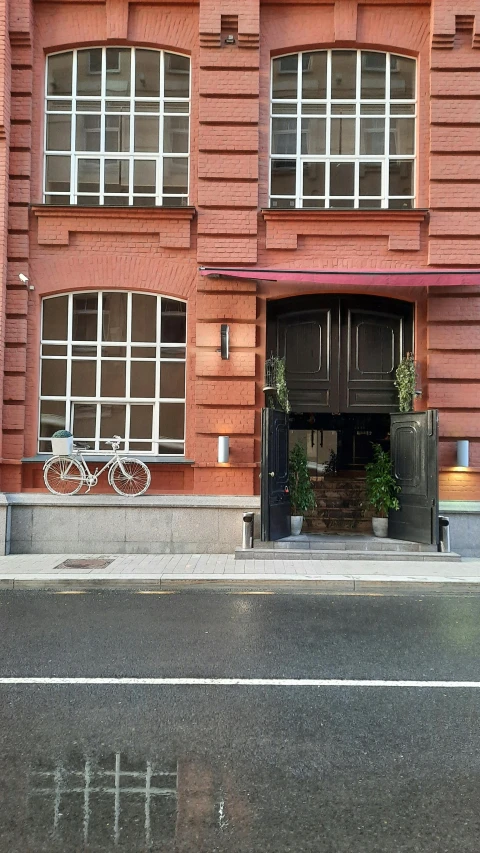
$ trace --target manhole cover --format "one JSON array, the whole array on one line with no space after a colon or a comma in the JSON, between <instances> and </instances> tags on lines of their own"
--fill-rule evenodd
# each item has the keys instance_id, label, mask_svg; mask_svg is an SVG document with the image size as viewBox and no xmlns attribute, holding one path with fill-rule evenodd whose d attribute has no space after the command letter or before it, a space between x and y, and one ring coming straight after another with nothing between
<instances>
[{"instance_id":1,"label":"manhole cover","mask_svg":"<svg viewBox=\"0 0 480 853\"><path fill-rule=\"evenodd\" d=\"M111 559L67 559L56 567L56 569L104 569L114 561Z\"/></svg>"}]
</instances>

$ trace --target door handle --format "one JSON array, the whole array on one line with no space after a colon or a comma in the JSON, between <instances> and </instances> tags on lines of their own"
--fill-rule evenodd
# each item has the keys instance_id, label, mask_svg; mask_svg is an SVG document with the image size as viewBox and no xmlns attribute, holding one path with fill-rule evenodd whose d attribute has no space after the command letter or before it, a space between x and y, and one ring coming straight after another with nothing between
<instances>
[{"instance_id":1,"label":"door handle","mask_svg":"<svg viewBox=\"0 0 480 853\"><path fill-rule=\"evenodd\" d=\"M275 476L275 472L274 471L270 471L272 472L269 472L269 476L273 478Z\"/></svg>"}]
</instances>

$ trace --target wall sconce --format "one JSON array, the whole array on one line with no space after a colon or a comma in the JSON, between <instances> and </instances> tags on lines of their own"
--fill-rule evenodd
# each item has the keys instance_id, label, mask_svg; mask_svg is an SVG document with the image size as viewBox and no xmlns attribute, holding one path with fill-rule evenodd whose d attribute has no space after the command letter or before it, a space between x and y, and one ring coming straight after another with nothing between
<instances>
[{"instance_id":1,"label":"wall sconce","mask_svg":"<svg viewBox=\"0 0 480 853\"><path fill-rule=\"evenodd\" d=\"M236 42L235 38L233 34L229 34L225 39L225 44L232 45L236 43Z\"/></svg>"},{"instance_id":2,"label":"wall sconce","mask_svg":"<svg viewBox=\"0 0 480 853\"><path fill-rule=\"evenodd\" d=\"M229 360L229 326L222 323L221 328L221 342L220 351L222 360Z\"/></svg>"},{"instance_id":3,"label":"wall sconce","mask_svg":"<svg viewBox=\"0 0 480 853\"><path fill-rule=\"evenodd\" d=\"M229 436L218 436L218 463L223 464L228 463L229 459Z\"/></svg>"},{"instance_id":4,"label":"wall sconce","mask_svg":"<svg viewBox=\"0 0 480 853\"><path fill-rule=\"evenodd\" d=\"M457 467L468 468L469 466L469 440L458 440L457 443Z\"/></svg>"}]
</instances>

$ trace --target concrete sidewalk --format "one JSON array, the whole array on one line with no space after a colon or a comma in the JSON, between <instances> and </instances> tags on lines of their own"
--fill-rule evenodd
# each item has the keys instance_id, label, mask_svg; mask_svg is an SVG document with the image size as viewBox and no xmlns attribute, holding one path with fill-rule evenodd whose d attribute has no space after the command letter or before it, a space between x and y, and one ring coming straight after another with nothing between
<instances>
[{"instance_id":1,"label":"concrete sidewalk","mask_svg":"<svg viewBox=\"0 0 480 853\"><path fill-rule=\"evenodd\" d=\"M316 559L303 560L273 559L235 560L234 554L132 555L81 554L77 555L12 555L0 558L0 588L57 588L76 589L125 587L156 590L177 588L181 585L208 585L212 588L237 585L241 588L252 587L256 589L277 588L281 586L302 586L326 592L417 592L480 592L480 559L470 559L459 562L447 562L433 559L406 562L393 560L364 561ZM86 561L79 568L77 561Z\"/></svg>"}]
</instances>

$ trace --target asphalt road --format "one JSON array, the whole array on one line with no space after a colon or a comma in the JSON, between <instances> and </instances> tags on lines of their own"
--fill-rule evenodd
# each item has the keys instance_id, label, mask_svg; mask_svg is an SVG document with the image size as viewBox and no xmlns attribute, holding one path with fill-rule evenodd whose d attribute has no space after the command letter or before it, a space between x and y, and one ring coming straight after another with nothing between
<instances>
[{"instance_id":1,"label":"asphalt road","mask_svg":"<svg viewBox=\"0 0 480 853\"><path fill-rule=\"evenodd\" d=\"M477 853L480 848L480 687L424 686L424 682L479 682L480 597L385 597L187 593L151 596L112 592L65 595L4 591L0 596L0 853L49 853L161 851L165 853L392 853ZM131 684L51 683L50 678L213 679L209 684ZM284 679L376 680L376 686L285 685ZM277 684L222 685L215 679L277 679ZM45 679L39 684L4 683L22 676ZM378 686L382 680L416 682L415 686Z\"/></svg>"}]
</instances>

